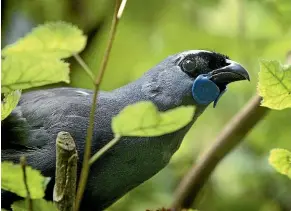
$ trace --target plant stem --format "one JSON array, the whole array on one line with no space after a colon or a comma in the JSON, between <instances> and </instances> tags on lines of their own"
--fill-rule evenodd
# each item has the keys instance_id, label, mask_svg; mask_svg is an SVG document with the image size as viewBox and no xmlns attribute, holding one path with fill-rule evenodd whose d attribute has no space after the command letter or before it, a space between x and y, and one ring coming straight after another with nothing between
<instances>
[{"instance_id":1,"label":"plant stem","mask_svg":"<svg viewBox=\"0 0 291 211\"><path fill-rule=\"evenodd\" d=\"M254 96L237 115L234 116L232 120L228 123L214 142L211 146L192 167L187 174L182 180L176 191L174 201L172 207L178 210L182 208L190 208L193 202L201 189L215 168L218 164L231 150L237 146L254 126L268 113L269 109L265 107L261 107L260 104L262 98L258 96Z\"/></svg>"},{"instance_id":2,"label":"plant stem","mask_svg":"<svg viewBox=\"0 0 291 211\"><path fill-rule=\"evenodd\" d=\"M102 60L101 65L99 69L98 74L96 78L95 83L96 88L95 89L99 90L99 87L103 78L108 62L110 53L112 48L113 42L115 37L116 31L119 21L118 17L117 19L117 14L119 10L120 4L120 0L116 0L115 8L113 18L111 24L111 28L109 33L109 37L105 52L104 56Z\"/></svg>"},{"instance_id":3,"label":"plant stem","mask_svg":"<svg viewBox=\"0 0 291 211\"><path fill-rule=\"evenodd\" d=\"M85 71L91 79L94 83L94 75L92 71L89 67L84 61L78 54L75 54L73 55L76 60Z\"/></svg>"},{"instance_id":4,"label":"plant stem","mask_svg":"<svg viewBox=\"0 0 291 211\"><path fill-rule=\"evenodd\" d=\"M92 105L90 113L89 126L87 130L87 133L85 149L83 161L81 174L76 197L76 202L75 211L79 210L83 194L85 190L86 185L89 172L89 161L91 153L92 139L94 123L94 116L97 105L97 100L99 88L103 78L109 58L109 57L116 32L117 27L119 20L117 17L118 12L120 7L120 0L116 0L114 13L111 25L108 42L107 45L103 59L97 76L95 82L95 86Z\"/></svg>"},{"instance_id":5,"label":"plant stem","mask_svg":"<svg viewBox=\"0 0 291 211\"><path fill-rule=\"evenodd\" d=\"M87 130L87 132L85 148L84 156L82 165L82 169L78 186L78 188L76 196L75 211L77 211L79 210L83 194L85 189L88 176L89 172L89 161L91 153L92 137L93 133L94 119L94 115L96 108L97 96L98 90L96 89L94 90L93 101L90 113L89 126Z\"/></svg>"},{"instance_id":6,"label":"plant stem","mask_svg":"<svg viewBox=\"0 0 291 211\"><path fill-rule=\"evenodd\" d=\"M73 211L75 204L76 185L77 175L77 160L78 156L77 155L76 146L74 141L70 134L66 132L59 132L57 136L56 143L56 177L55 175L56 180L53 193L53 199L56 204L59 211Z\"/></svg>"},{"instance_id":7,"label":"plant stem","mask_svg":"<svg viewBox=\"0 0 291 211\"><path fill-rule=\"evenodd\" d=\"M119 8L117 15L117 19L120 19L122 15L126 5L127 1L128 0L122 0L122 1Z\"/></svg>"},{"instance_id":8,"label":"plant stem","mask_svg":"<svg viewBox=\"0 0 291 211\"><path fill-rule=\"evenodd\" d=\"M25 185L27 196L26 198L28 202L28 211L33 211L33 208L32 201L28 185L27 181L26 168L26 158L23 156L21 156L20 159L20 163L22 168L23 174L23 180Z\"/></svg>"},{"instance_id":9,"label":"plant stem","mask_svg":"<svg viewBox=\"0 0 291 211\"><path fill-rule=\"evenodd\" d=\"M103 147L96 153L90 158L89 163L90 166L98 159L108 150L112 147L120 140L121 136L118 135L113 138L115 139L113 139Z\"/></svg>"}]
</instances>

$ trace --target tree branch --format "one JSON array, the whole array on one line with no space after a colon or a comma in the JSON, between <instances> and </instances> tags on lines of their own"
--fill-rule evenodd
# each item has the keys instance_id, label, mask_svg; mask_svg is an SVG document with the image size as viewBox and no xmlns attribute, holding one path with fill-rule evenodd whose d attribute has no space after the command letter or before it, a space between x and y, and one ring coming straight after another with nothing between
<instances>
[{"instance_id":1,"label":"tree branch","mask_svg":"<svg viewBox=\"0 0 291 211\"><path fill-rule=\"evenodd\" d=\"M233 148L237 146L248 133L267 113L269 109L265 107L261 107L260 104L262 98L258 96L254 96L247 104L238 114L234 116L232 120L227 124L208 151L205 152L201 157L193 166L185 176L176 190L174 201L172 205L173 208L177 208L178 210L182 208L188 208L191 206L197 195L217 165Z\"/></svg>"},{"instance_id":2,"label":"tree branch","mask_svg":"<svg viewBox=\"0 0 291 211\"><path fill-rule=\"evenodd\" d=\"M56 204L59 211L71 211L74 209L75 201L76 188L77 170L77 159L78 159L75 142L69 133L65 132L59 132L56 141L56 180L53 195L53 199Z\"/></svg>"}]
</instances>

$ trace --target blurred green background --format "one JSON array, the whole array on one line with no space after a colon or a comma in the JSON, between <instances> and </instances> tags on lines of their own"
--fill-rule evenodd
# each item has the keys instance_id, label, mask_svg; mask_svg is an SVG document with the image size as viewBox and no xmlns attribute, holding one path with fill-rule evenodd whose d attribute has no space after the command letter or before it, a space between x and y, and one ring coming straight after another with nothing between
<instances>
[{"instance_id":1,"label":"blurred green background","mask_svg":"<svg viewBox=\"0 0 291 211\"><path fill-rule=\"evenodd\" d=\"M129 0L118 29L108 67L101 88L105 90L112 90L140 77L147 70L169 55L182 51L192 49L203 49L214 50L228 55L233 59L243 64L249 71L251 75L251 83L244 82L231 84L228 91L215 109L209 107L186 137L181 147L174 156L167 167L151 179L129 193L107 210L112 211L133 211L160 208L171 204L175 188L197 158L211 143L235 113L239 111L256 92L257 77L259 69L259 59L277 59L284 63L287 52L291 50L291 0L285 0L138 0ZM291 109L281 111L273 111L263 120L253 130L237 148L226 158L220 164L201 193L194 207L202 211L246 210L251 211L291 211L291 181L286 177L275 172L268 164L267 158L270 150L276 147L285 148L291 150ZM96 72L103 54L113 10L114 1L110 0L3 0L2 5L2 46L13 42L28 32L39 23L55 20L64 20L78 25L89 36L88 45L81 55L90 67ZM93 87L89 79L82 69L71 59L71 86L89 88Z\"/></svg>"}]
</instances>

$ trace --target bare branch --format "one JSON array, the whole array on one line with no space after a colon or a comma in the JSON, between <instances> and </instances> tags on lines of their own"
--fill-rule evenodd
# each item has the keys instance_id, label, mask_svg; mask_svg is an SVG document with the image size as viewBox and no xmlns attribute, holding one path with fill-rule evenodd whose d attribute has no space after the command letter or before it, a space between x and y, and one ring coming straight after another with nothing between
<instances>
[{"instance_id":1,"label":"bare branch","mask_svg":"<svg viewBox=\"0 0 291 211\"><path fill-rule=\"evenodd\" d=\"M70 211L74 210L75 202L76 187L77 171L77 159L78 159L75 142L69 133L65 132L59 132L56 141L56 180L54 188L53 199L56 204L59 211Z\"/></svg>"},{"instance_id":2,"label":"bare branch","mask_svg":"<svg viewBox=\"0 0 291 211\"><path fill-rule=\"evenodd\" d=\"M172 207L179 209L182 208L188 208L191 206L197 195L219 162L235 147L236 147L258 122L268 113L269 109L261 106L260 105L262 98L258 96L254 96L240 112L236 115L233 118L225 127L209 149L201 157L193 166L188 173L183 179L177 189L175 195L174 201Z\"/></svg>"}]
</instances>

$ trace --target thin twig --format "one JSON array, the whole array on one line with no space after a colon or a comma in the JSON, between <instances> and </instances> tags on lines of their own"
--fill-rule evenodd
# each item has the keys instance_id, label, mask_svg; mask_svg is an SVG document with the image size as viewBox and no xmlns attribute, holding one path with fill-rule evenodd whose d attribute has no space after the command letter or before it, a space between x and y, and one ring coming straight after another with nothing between
<instances>
[{"instance_id":1,"label":"thin twig","mask_svg":"<svg viewBox=\"0 0 291 211\"><path fill-rule=\"evenodd\" d=\"M77 175L77 157L78 159L75 142L71 136L68 132L59 132L57 136L56 143L56 177L55 175L56 180L53 193L53 199L59 211L73 211L75 204L76 185Z\"/></svg>"},{"instance_id":2,"label":"thin twig","mask_svg":"<svg viewBox=\"0 0 291 211\"><path fill-rule=\"evenodd\" d=\"M108 150L112 147L120 140L121 136L115 136L114 139L113 139L109 142L96 153L90 158L89 163L90 166L98 159Z\"/></svg>"},{"instance_id":3,"label":"thin twig","mask_svg":"<svg viewBox=\"0 0 291 211\"><path fill-rule=\"evenodd\" d=\"M85 71L91 79L94 83L94 75L92 71L84 61L78 54L74 54L73 56L80 65Z\"/></svg>"},{"instance_id":4,"label":"thin twig","mask_svg":"<svg viewBox=\"0 0 291 211\"><path fill-rule=\"evenodd\" d=\"M260 104L262 98L258 96L254 96L240 112L236 115L233 118L226 126L222 131L208 151L205 152L201 157L193 166L186 175L181 182L176 191L174 201L171 207L179 209L192 207L191 206L197 195L219 162L235 147L236 147L251 130L267 113L269 109L265 107L261 107Z\"/></svg>"},{"instance_id":5,"label":"thin twig","mask_svg":"<svg viewBox=\"0 0 291 211\"><path fill-rule=\"evenodd\" d=\"M105 52L97 77L95 81L95 86L92 105L90 113L89 126L87 130L87 133L85 149L83 161L81 174L77 192L76 199L76 203L75 210L78 211L80 207L80 205L85 188L89 172L89 161L91 153L92 138L93 134L94 120L94 116L97 105L97 100L99 88L103 78L109 58L109 57L116 32L117 27L119 20L117 17L117 14L119 10L120 6L120 0L116 0L115 8L110 30L108 43Z\"/></svg>"},{"instance_id":6,"label":"thin twig","mask_svg":"<svg viewBox=\"0 0 291 211\"><path fill-rule=\"evenodd\" d=\"M22 168L23 174L23 179L26 190L27 195L26 198L28 202L28 211L33 211L33 206L31 197L27 181L26 168L27 163L26 162L26 158L23 156L21 156L20 159L20 163Z\"/></svg>"},{"instance_id":7,"label":"thin twig","mask_svg":"<svg viewBox=\"0 0 291 211\"><path fill-rule=\"evenodd\" d=\"M93 97L93 101L90 113L89 126L87 130L87 132L85 148L84 156L82 165L82 169L78 186L76 197L75 211L77 211L79 210L83 194L85 189L88 176L89 172L89 161L91 153L92 140L94 121L94 116L96 108L97 96L98 91L95 89Z\"/></svg>"},{"instance_id":8,"label":"thin twig","mask_svg":"<svg viewBox=\"0 0 291 211\"><path fill-rule=\"evenodd\" d=\"M119 8L117 15L117 18L120 19L122 15L125 8L125 6L127 2L127 0L122 0L122 1Z\"/></svg>"},{"instance_id":9,"label":"thin twig","mask_svg":"<svg viewBox=\"0 0 291 211\"><path fill-rule=\"evenodd\" d=\"M103 78L107 66L108 60L109 62L109 57L112 47L116 32L117 27L120 19L117 18L117 14L119 10L120 6L120 0L116 0L115 9L113 17L111 24L111 28L109 33L109 37L107 45L104 56L99 69L97 77L95 81L96 88L95 89L99 90L99 87Z\"/></svg>"}]
</instances>

